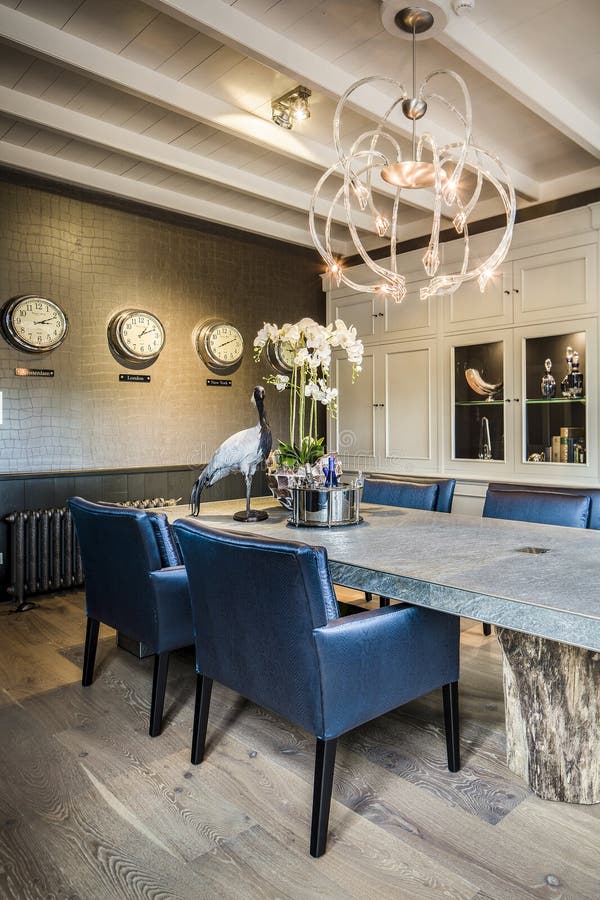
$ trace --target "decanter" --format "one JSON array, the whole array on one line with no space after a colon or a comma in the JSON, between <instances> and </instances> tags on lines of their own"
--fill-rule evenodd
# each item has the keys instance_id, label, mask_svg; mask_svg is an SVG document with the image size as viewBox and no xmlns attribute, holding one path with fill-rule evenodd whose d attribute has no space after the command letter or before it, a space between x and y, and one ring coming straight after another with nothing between
<instances>
[{"instance_id":1,"label":"decanter","mask_svg":"<svg viewBox=\"0 0 600 900\"><path fill-rule=\"evenodd\" d=\"M579 398L583 396L583 374L579 368L579 356L578 351L574 350L572 358L572 369L571 392L571 397L575 398Z\"/></svg>"},{"instance_id":2,"label":"decanter","mask_svg":"<svg viewBox=\"0 0 600 900\"><path fill-rule=\"evenodd\" d=\"M544 363L545 369L545 373L541 380L541 394L546 400L555 397L556 389L556 383L555 379L551 373L552 365L551 359L547 358Z\"/></svg>"},{"instance_id":3,"label":"decanter","mask_svg":"<svg viewBox=\"0 0 600 900\"><path fill-rule=\"evenodd\" d=\"M561 381L561 392L563 397L568 398L572 397L572 385L573 365L572 367L573 359L573 349L569 346L567 346L565 354L565 358L567 365L567 373Z\"/></svg>"}]
</instances>

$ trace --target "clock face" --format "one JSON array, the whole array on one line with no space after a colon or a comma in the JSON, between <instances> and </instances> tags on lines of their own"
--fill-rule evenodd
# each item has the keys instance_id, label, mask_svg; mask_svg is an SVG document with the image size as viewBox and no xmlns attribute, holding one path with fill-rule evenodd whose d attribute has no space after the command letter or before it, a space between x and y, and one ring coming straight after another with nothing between
<instances>
[{"instance_id":1,"label":"clock face","mask_svg":"<svg viewBox=\"0 0 600 900\"><path fill-rule=\"evenodd\" d=\"M239 330L229 322L219 319L210 319L199 326L197 330L196 345L197 351L204 362L211 370L221 372L230 372L237 368L242 360L244 347L243 338Z\"/></svg>"},{"instance_id":2,"label":"clock face","mask_svg":"<svg viewBox=\"0 0 600 900\"><path fill-rule=\"evenodd\" d=\"M55 349L63 342L68 330L68 323L65 314L59 306L51 300L31 295L26 295L12 298L2 309L2 327L5 337L13 346L26 352L39 353Z\"/></svg>"},{"instance_id":3,"label":"clock face","mask_svg":"<svg viewBox=\"0 0 600 900\"><path fill-rule=\"evenodd\" d=\"M156 359L164 346L165 340L164 328L158 318L153 314L143 310L134 310L130 309L117 314L110 322L108 330L109 342L117 354L125 359L140 362L148 362Z\"/></svg>"},{"instance_id":4,"label":"clock face","mask_svg":"<svg viewBox=\"0 0 600 900\"><path fill-rule=\"evenodd\" d=\"M267 347L267 356L271 364L275 370L283 374L290 374L294 367L294 361L296 353L293 347L289 342L280 341L274 344L270 342Z\"/></svg>"}]
</instances>

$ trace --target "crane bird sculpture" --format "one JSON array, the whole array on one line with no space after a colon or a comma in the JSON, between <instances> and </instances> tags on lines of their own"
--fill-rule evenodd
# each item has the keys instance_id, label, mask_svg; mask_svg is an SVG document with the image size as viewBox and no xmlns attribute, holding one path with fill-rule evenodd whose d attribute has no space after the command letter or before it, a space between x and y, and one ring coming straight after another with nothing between
<instances>
[{"instance_id":1,"label":"crane bird sculpture","mask_svg":"<svg viewBox=\"0 0 600 900\"><path fill-rule=\"evenodd\" d=\"M261 386L255 386L250 402L255 403L258 413L258 421L257 425L233 434L218 447L192 488L190 503L192 516L199 516L201 492L229 474L239 472L244 476L246 484L246 509L235 513L234 520L252 522L269 518L264 510L251 510L250 499L252 480L257 468L268 456L272 447L272 433L265 414L264 405L265 389Z\"/></svg>"}]
</instances>

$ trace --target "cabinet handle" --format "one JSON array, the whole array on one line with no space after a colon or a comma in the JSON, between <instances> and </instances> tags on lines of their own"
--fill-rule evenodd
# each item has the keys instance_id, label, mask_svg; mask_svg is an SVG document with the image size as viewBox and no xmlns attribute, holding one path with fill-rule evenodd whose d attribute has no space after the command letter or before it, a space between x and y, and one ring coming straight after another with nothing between
<instances>
[{"instance_id":1,"label":"cabinet handle","mask_svg":"<svg viewBox=\"0 0 600 900\"><path fill-rule=\"evenodd\" d=\"M506 398L505 402L508 403L512 402L511 401L510 398Z\"/></svg>"},{"instance_id":2,"label":"cabinet handle","mask_svg":"<svg viewBox=\"0 0 600 900\"><path fill-rule=\"evenodd\" d=\"M379 314L377 313L376 313L372 314L373 319L374 318L377 318Z\"/></svg>"},{"instance_id":3,"label":"cabinet handle","mask_svg":"<svg viewBox=\"0 0 600 900\"><path fill-rule=\"evenodd\" d=\"M516 403L520 402L519 398L513 398L514 402Z\"/></svg>"},{"instance_id":4,"label":"cabinet handle","mask_svg":"<svg viewBox=\"0 0 600 900\"><path fill-rule=\"evenodd\" d=\"M504 294L506 295L510 295L510 291L507 289L508 290L504 290Z\"/></svg>"},{"instance_id":5,"label":"cabinet handle","mask_svg":"<svg viewBox=\"0 0 600 900\"><path fill-rule=\"evenodd\" d=\"M380 317L384 317L384 313L383 312L379 312L378 315Z\"/></svg>"},{"instance_id":6,"label":"cabinet handle","mask_svg":"<svg viewBox=\"0 0 600 900\"><path fill-rule=\"evenodd\" d=\"M519 293L519 289L513 289L514 293L518 294Z\"/></svg>"},{"instance_id":7,"label":"cabinet handle","mask_svg":"<svg viewBox=\"0 0 600 900\"><path fill-rule=\"evenodd\" d=\"M379 408L379 407L383 408L384 406L384 404L382 403L373 403L373 407L375 408Z\"/></svg>"}]
</instances>

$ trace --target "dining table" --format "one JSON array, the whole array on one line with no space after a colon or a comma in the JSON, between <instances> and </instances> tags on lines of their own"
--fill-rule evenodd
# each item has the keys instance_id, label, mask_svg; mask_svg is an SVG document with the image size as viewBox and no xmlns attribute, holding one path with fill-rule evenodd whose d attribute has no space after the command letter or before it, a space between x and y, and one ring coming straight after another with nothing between
<instances>
[{"instance_id":1,"label":"dining table","mask_svg":"<svg viewBox=\"0 0 600 900\"><path fill-rule=\"evenodd\" d=\"M581 803L600 803L600 531L545 525L369 504L361 504L361 523L337 527L298 527L291 524L290 513L271 498L255 498L252 505L269 513L264 521L240 522L231 517L240 506L239 500L202 503L198 520L209 527L326 547L333 583L494 625L502 652L508 765L542 798ZM166 508L170 521L189 515L189 506Z\"/></svg>"}]
</instances>

